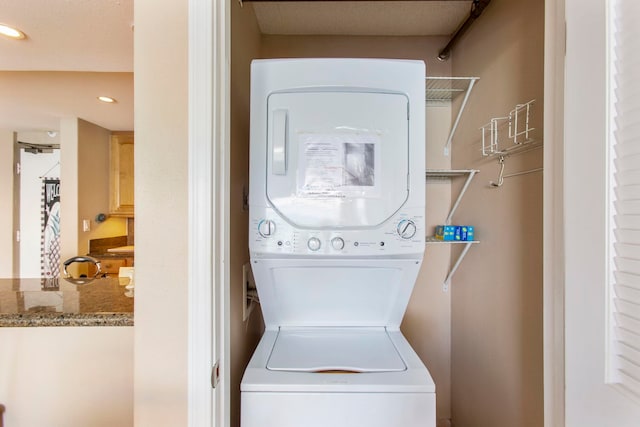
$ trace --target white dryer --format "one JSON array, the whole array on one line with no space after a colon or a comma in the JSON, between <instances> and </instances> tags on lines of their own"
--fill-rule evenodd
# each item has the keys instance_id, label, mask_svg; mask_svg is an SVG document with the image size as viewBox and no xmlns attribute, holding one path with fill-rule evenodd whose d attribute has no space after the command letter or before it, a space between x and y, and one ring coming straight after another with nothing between
<instances>
[{"instance_id":1,"label":"white dryer","mask_svg":"<svg viewBox=\"0 0 640 427\"><path fill-rule=\"evenodd\" d=\"M369 59L284 59L253 61L251 79L250 203L249 250L266 329L241 381L241 427L390 427L435 427L435 385L427 369L399 330L423 257L425 242L425 64L421 61Z\"/></svg>"}]
</instances>

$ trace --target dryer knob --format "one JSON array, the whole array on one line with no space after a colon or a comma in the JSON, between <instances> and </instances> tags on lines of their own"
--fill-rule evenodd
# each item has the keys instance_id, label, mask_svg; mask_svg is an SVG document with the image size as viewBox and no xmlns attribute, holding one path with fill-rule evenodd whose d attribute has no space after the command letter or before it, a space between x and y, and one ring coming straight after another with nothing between
<instances>
[{"instance_id":1,"label":"dryer knob","mask_svg":"<svg viewBox=\"0 0 640 427\"><path fill-rule=\"evenodd\" d=\"M335 237L331 240L331 244L334 250L341 250L344 248L345 244L344 240L340 237Z\"/></svg>"},{"instance_id":2,"label":"dryer knob","mask_svg":"<svg viewBox=\"0 0 640 427\"><path fill-rule=\"evenodd\" d=\"M308 248L312 251L316 251L320 249L321 245L321 241L317 238L316 237L312 237L308 240L307 244Z\"/></svg>"},{"instance_id":3,"label":"dryer knob","mask_svg":"<svg viewBox=\"0 0 640 427\"><path fill-rule=\"evenodd\" d=\"M417 230L415 223L411 220L403 220L399 222L397 228L397 232L400 237L404 239L411 239L416 234Z\"/></svg>"},{"instance_id":4,"label":"dryer knob","mask_svg":"<svg viewBox=\"0 0 640 427\"><path fill-rule=\"evenodd\" d=\"M271 220L262 220L258 225L258 231L260 235L261 236L266 238L271 236L275 233L276 225L275 227L275 222Z\"/></svg>"}]
</instances>

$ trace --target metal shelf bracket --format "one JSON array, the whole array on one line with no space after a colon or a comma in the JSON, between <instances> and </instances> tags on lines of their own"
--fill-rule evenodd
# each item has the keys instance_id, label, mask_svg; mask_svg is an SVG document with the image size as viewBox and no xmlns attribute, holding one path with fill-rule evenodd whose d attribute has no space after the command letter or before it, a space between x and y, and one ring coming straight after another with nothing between
<instances>
[{"instance_id":1,"label":"metal shelf bracket","mask_svg":"<svg viewBox=\"0 0 640 427\"><path fill-rule=\"evenodd\" d=\"M460 254L449 271L443 283L443 292L448 292L451 280L455 272L456 272L462 261L473 244L480 243L476 240L472 241L444 241L438 240L433 237L426 237L426 244L461 244L465 245Z\"/></svg>"},{"instance_id":2,"label":"metal shelf bracket","mask_svg":"<svg viewBox=\"0 0 640 427\"><path fill-rule=\"evenodd\" d=\"M426 179L449 179L461 176L466 176L465 182L452 206L445 222L445 225L450 225L454 214L470 184L472 180L479 171L471 169L451 170L426 169ZM426 244L464 244L464 247L448 273L443 283L443 292L448 292L451 279L469 250L472 244L480 243L476 240L472 241L445 241L439 240L434 237L426 237Z\"/></svg>"},{"instance_id":3,"label":"metal shelf bracket","mask_svg":"<svg viewBox=\"0 0 640 427\"><path fill-rule=\"evenodd\" d=\"M442 170L428 169L426 172L426 179L433 178L449 178L466 175L467 177L464 184L451 208L449 213L445 221L445 225L450 225L454 214L470 184L474 177L479 171L471 169L467 170Z\"/></svg>"},{"instance_id":4,"label":"metal shelf bracket","mask_svg":"<svg viewBox=\"0 0 640 427\"><path fill-rule=\"evenodd\" d=\"M449 272L443 283L443 292L448 292L451 279L454 274L458 268L460 264L466 255L472 244L477 242L470 241L472 242L466 242L466 243L461 253L457 259L453 266Z\"/></svg>"}]
</instances>

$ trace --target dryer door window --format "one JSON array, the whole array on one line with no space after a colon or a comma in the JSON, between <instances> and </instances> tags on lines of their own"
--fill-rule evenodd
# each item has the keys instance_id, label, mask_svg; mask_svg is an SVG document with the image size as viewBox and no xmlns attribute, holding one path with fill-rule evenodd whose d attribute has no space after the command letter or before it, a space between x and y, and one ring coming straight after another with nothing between
<instances>
[{"instance_id":1,"label":"dryer door window","mask_svg":"<svg viewBox=\"0 0 640 427\"><path fill-rule=\"evenodd\" d=\"M267 196L272 205L287 221L300 228L371 228L383 223L402 207L408 197L408 164L409 160L408 121L408 98L402 94L351 91L328 92L292 92L271 94L268 98Z\"/></svg>"}]
</instances>

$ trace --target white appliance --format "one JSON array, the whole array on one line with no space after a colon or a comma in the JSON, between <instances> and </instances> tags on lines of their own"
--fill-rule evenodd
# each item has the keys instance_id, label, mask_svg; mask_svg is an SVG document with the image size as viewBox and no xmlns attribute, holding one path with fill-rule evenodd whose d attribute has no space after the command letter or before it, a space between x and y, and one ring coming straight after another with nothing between
<instances>
[{"instance_id":1,"label":"white appliance","mask_svg":"<svg viewBox=\"0 0 640 427\"><path fill-rule=\"evenodd\" d=\"M241 427L390 427L435 427L435 386L427 369L399 330L422 260L425 244L425 64L420 61L369 59L284 59L253 61L251 73L250 204L249 244L251 263L267 328L246 370L241 385Z\"/></svg>"}]
</instances>

